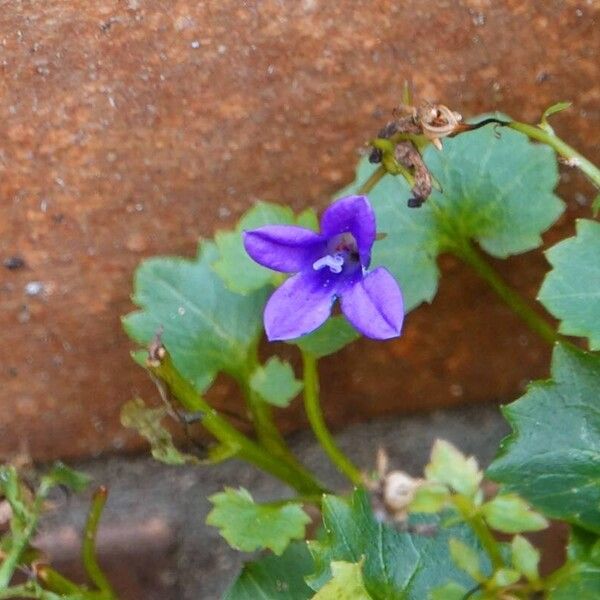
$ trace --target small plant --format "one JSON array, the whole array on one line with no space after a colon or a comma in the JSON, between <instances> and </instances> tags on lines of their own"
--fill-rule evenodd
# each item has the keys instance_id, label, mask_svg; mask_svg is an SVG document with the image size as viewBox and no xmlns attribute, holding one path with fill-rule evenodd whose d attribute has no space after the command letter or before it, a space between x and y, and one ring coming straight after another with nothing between
<instances>
[{"instance_id":1,"label":"small plant","mask_svg":"<svg viewBox=\"0 0 600 600\"><path fill-rule=\"evenodd\" d=\"M76 583L57 572L44 562L44 558L32 544L32 538L36 530L40 516L53 489L60 488L77 492L82 491L89 483L88 477L67 467L57 462L47 474L39 479L37 489L33 490L29 481L21 479L13 466L0 466L0 495L4 497L0 504L10 524L9 530L0 539L0 599L11 598L32 598L42 600L116 600L116 596L108 580L98 564L95 546L99 520L107 498L107 490L102 487L95 491L82 538L81 557L90 585ZM20 574L25 583L10 585L15 574Z\"/></svg>"},{"instance_id":2,"label":"small plant","mask_svg":"<svg viewBox=\"0 0 600 600\"><path fill-rule=\"evenodd\" d=\"M557 157L582 171L600 188L600 171L554 134L547 117L569 106L563 102L548 109L537 126L486 115L464 124L460 115L441 105L412 107L409 98L371 144L370 155L359 162L355 181L340 193L319 220L310 208L297 215L285 206L261 202L248 211L233 231L218 231L213 240L203 240L194 259L175 257L146 259L137 270L133 300L140 309L124 318L125 331L143 348L133 356L155 381L162 401L154 408L135 398L123 408L122 421L148 439L154 458L170 464L213 464L235 456L279 479L295 492L288 500L257 504L248 490L229 488L209 498L213 506L208 518L233 548L246 552L264 550L264 555L247 564L225 594L227 600L266 598L312 599L563 599L600 597L600 224L592 218L578 220L576 234L547 251L550 266L537 300L560 321L559 331L502 279L485 257L506 258L541 246L541 234L554 224L564 209L554 190L558 180ZM384 452L379 455L376 473L362 473L339 448L325 425L319 395L318 362L364 335L384 341L411 327L408 313L435 296L440 275L435 259L448 252L472 267L528 326L554 348L550 380L532 383L524 396L502 409L513 430L486 471L447 442L437 440L422 478L389 470ZM7 588L14 571L31 561L29 543L47 489L57 476L44 479L34 502L22 510L15 471L5 467L0 483L12 510L11 531L1 542L0 597L61 598L114 598L108 583L87 563L94 592L72 584L53 587L48 571L30 570L31 582ZM325 453L354 489L336 493L297 460L274 423L273 415L302 393L309 423ZM570 524L566 563L552 574L539 573L540 552L526 536L548 526L550 518ZM246 407L247 427L211 406L205 395L219 372L235 380ZM291 364L276 353L283 345L259 346L265 329L268 340L280 340L299 351L304 372L298 379ZM178 449L163 423L172 418L190 440L186 451ZM320 511L322 523L313 539L306 540L310 504ZM214 440L208 447L198 445L187 429L196 421ZM491 494L483 478L498 484Z\"/></svg>"}]
</instances>

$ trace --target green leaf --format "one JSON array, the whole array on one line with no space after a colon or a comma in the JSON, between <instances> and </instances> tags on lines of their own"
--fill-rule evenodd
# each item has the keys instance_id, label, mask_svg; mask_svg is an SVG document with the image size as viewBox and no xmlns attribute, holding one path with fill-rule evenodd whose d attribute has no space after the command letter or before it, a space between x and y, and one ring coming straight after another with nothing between
<instances>
[{"instance_id":1,"label":"green leaf","mask_svg":"<svg viewBox=\"0 0 600 600\"><path fill-rule=\"evenodd\" d=\"M69 488L76 492L81 492L88 486L92 478L88 475L82 472L72 469L59 461L59 462L54 463L52 467L45 477L52 485L61 485Z\"/></svg>"},{"instance_id":2,"label":"green leaf","mask_svg":"<svg viewBox=\"0 0 600 600\"><path fill-rule=\"evenodd\" d=\"M152 456L158 461L172 465L182 465L188 463L200 463L199 459L192 455L180 452L174 445L171 434L161 424L162 419L167 415L166 407L148 408L141 398L136 398L123 405L120 416L121 424L125 427L134 429L150 443Z\"/></svg>"},{"instance_id":3,"label":"green leaf","mask_svg":"<svg viewBox=\"0 0 600 600\"><path fill-rule=\"evenodd\" d=\"M449 538L457 538L473 547L478 547L472 532L464 523L446 528L440 527L440 518L417 515L410 517L408 525L411 530L427 529L427 534L421 535L407 531L400 531L377 521L373 515L368 496L363 490L357 490L348 501L335 496L325 496L323 503L323 515L324 531L322 538L308 544L315 563L315 571L306 581L315 590L321 589L331 577L330 563L338 561L357 563L363 560L363 579L365 588L374 600L422 600L436 587L453 580L469 589L475 585L474 581L463 572L457 569L449 556L448 547ZM489 573L489 563L482 552L481 559L484 571Z\"/></svg>"},{"instance_id":4,"label":"green leaf","mask_svg":"<svg viewBox=\"0 0 600 600\"><path fill-rule=\"evenodd\" d=\"M527 503L515 494L500 494L482 506L481 510L489 526L498 531L505 533L518 533L526 531L537 531L548 527L548 521L541 515L531 510Z\"/></svg>"},{"instance_id":5,"label":"green leaf","mask_svg":"<svg viewBox=\"0 0 600 600\"><path fill-rule=\"evenodd\" d=\"M292 542L281 556L268 555L254 562L246 563L237 579L223 596L223 600L256 600L260 599L277 600L307 600L313 596L312 590L305 584L304 577L312 570L313 563L305 542Z\"/></svg>"},{"instance_id":6,"label":"green leaf","mask_svg":"<svg viewBox=\"0 0 600 600\"><path fill-rule=\"evenodd\" d=\"M588 563L572 562L568 562L565 566L558 571L556 575L552 576L547 584L549 591L548 600L556 600L593 599L598 597L598 593L600 589L600 565Z\"/></svg>"},{"instance_id":7,"label":"green leaf","mask_svg":"<svg viewBox=\"0 0 600 600\"><path fill-rule=\"evenodd\" d=\"M247 552L251 552L257 549L268 548L278 555L282 554L291 540L303 538L306 524L310 522L310 518L303 510L301 504L288 503L281 505L263 505L255 503L248 491L242 488L236 490L225 487L225 491L209 497L214 506L206 518L206 523L219 528L221 534L232 548Z\"/></svg>"},{"instance_id":8,"label":"green leaf","mask_svg":"<svg viewBox=\"0 0 600 600\"><path fill-rule=\"evenodd\" d=\"M552 192L558 182L558 170L554 152L549 146L534 144L524 135L509 129L498 131L493 127L487 127L446 141L442 153L429 146L427 153L429 168L442 186L443 193L435 192L432 198L437 209L438 237L442 246L452 247L457 236L462 239L474 239L492 256L502 258L530 250L542 244L541 234L555 222L564 210L563 202Z\"/></svg>"},{"instance_id":9,"label":"green leaf","mask_svg":"<svg viewBox=\"0 0 600 600\"><path fill-rule=\"evenodd\" d=\"M568 101L563 101L554 104L547 108L544 112L542 116L542 122L546 120L549 117L557 113L564 111L572 106L572 102Z\"/></svg>"},{"instance_id":10,"label":"green leaf","mask_svg":"<svg viewBox=\"0 0 600 600\"><path fill-rule=\"evenodd\" d=\"M312 208L308 208L297 215L296 220L296 225L315 231L319 231L319 221L317 216L315 212Z\"/></svg>"},{"instance_id":11,"label":"green leaf","mask_svg":"<svg viewBox=\"0 0 600 600\"><path fill-rule=\"evenodd\" d=\"M299 394L303 387L303 383L295 378L294 372L290 364L276 357L271 357L264 366L258 366L250 378L250 387L254 391L267 403L280 407L285 407Z\"/></svg>"},{"instance_id":12,"label":"green leaf","mask_svg":"<svg viewBox=\"0 0 600 600\"><path fill-rule=\"evenodd\" d=\"M361 563L353 563L342 561L333 561L331 565L332 579L328 582L313 596L312 600L371 600L371 597L365 589L361 572L362 568Z\"/></svg>"},{"instance_id":13,"label":"green leaf","mask_svg":"<svg viewBox=\"0 0 600 600\"><path fill-rule=\"evenodd\" d=\"M450 492L447 487L441 484L433 483L425 483L418 487L410 504L409 509L411 512L432 513L440 512L447 503L450 497Z\"/></svg>"},{"instance_id":14,"label":"green leaf","mask_svg":"<svg viewBox=\"0 0 600 600\"><path fill-rule=\"evenodd\" d=\"M551 313L561 320L560 331L565 334L588 337L591 350L600 350L600 223L580 218L577 222L577 232L575 236L562 241L547 251L546 255L553 268L546 276L539 293L538 298Z\"/></svg>"},{"instance_id":15,"label":"green leaf","mask_svg":"<svg viewBox=\"0 0 600 600\"><path fill-rule=\"evenodd\" d=\"M420 209L406 207L410 192L404 178L385 176L369 194L375 210L379 231L388 234L385 239L374 244L372 266L386 266L398 280L403 291L407 311L433 298L436 292L439 273L436 263L437 255L469 240L475 240L491 255L502 258L541 246L541 234L555 222L563 210L563 203L552 193L559 177L553 150L544 145L530 143L526 135L507 129L497 130L493 127L485 127L444 141L443 151L439 152L431 145L425 150L424 160L443 191L435 191ZM355 182L341 193L355 192L376 168L366 158L359 163Z\"/></svg>"},{"instance_id":16,"label":"green leaf","mask_svg":"<svg viewBox=\"0 0 600 600\"><path fill-rule=\"evenodd\" d=\"M548 597L552 600L566 600L570 598L596 598L600 589L600 539L598 535L578 527L572 527L567 551L568 561L563 567L550 576L549 588L553 591Z\"/></svg>"},{"instance_id":17,"label":"green leaf","mask_svg":"<svg viewBox=\"0 0 600 600\"><path fill-rule=\"evenodd\" d=\"M194 260L179 258L155 258L144 261L136 271L134 301L142 310L127 315L124 319L124 327L130 337L141 344L147 345L158 331L162 331L162 340L169 351L177 369L201 391L206 389L220 370L234 375L245 369L249 350L256 342L262 327L262 310L267 294L267 288L244 296L230 292L210 267L218 255L214 244L206 242L201 245L199 256Z\"/></svg>"},{"instance_id":18,"label":"green leaf","mask_svg":"<svg viewBox=\"0 0 600 600\"><path fill-rule=\"evenodd\" d=\"M567 554L569 559L573 561L590 562L600 565L600 537L596 534L572 525L570 534L569 543L567 547Z\"/></svg>"},{"instance_id":19,"label":"green leaf","mask_svg":"<svg viewBox=\"0 0 600 600\"><path fill-rule=\"evenodd\" d=\"M430 481L445 484L459 493L472 497L476 494L483 476L474 457L466 457L450 443L439 439L434 442L430 462L425 468L425 476Z\"/></svg>"},{"instance_id":20,"label":"green leaf","mask_svg":"<svg viewBox=\"0 0 600 600\"><path fill-rule=\"evenodd\" d=\"M242 294L246 294L255 291L276 280L278 274L258 264L247 255L243 243L243 232L266 225L287 225L296 224L313 229L318 224L314 212L310 209L305 211L295 219L293 212L289 207L263 202L257 202L240 220L234 231L218 231L215 236L215 240L218 250L218 256L212 266L231 291Z\"/></svg>"},{"instance_id":21,"label":"green leaf","mask_svg":"<svg viewBox=\"0 0 600 600\"><path fill-rule=\"evenodd\" d=\"M540 127L551 133L554 133L553 129L550 125L547 120L550 116L563 111L571 107L573 102L566 102L562 101L564 102L559 102L552 105L545 110L541 118Z\"/></svg>"},{"instance_id":22,"label":"green leaf","mask_svg":"<svg viewBox=\"0 0 600 600\"><path fill-rule=\"evenodd\" d=\"M520 573L529 580L533 582L539 580L539 573L538 569L540 558L540 553L527 539L520 535L515 535L511 543L511 558L513 567Z\"/></svg>"},{"instance_id":23,"label":"green leaf","mask_svg":"<svg viewBox=\"0 0 600 600\"><path fill-rule=\"evenodd\" d=\"M463 600L468 591L465 587L453 582L451 582L433 589L428 596L429 600Z\"/></svg>"},{"instance_id":24,"label":"green leaf","mask_svg":"<svg viewBox=\"0 0 600 600\"><path fill-rule=\"evenodd\" d=\"M302 350L319 358L335 353L343 347L357 339L360 335L348 322L344 317L338 315L330 318L320 327L315 331L305 336L289 342L296 345Z\"/></svg>"},{"instance_id":25,"label":"green leaf","mask_svg":"<svg viewBox=\"0 0 600 600\"><path fill-rule=\"evenodd\" d=\"M517 571L513 569L507 568L500 568L495 572L490 580L491 585L497 588L501 588L509 586L517 582L521 578L521 574Z\"/></svg>"},{"instance_id":26,"label":"green leaf","mask_svg":"<svg viewBox=\"0 0 600 600\"><path fill-rule=\"evenodd\" d=\"M449 541L449 549L452 559L458 568L467 573L476 581L480 581L484 579L480 566L479 556L478 552L458 539L452 538Z\"/></svg>"},{"instance_id":27,"label":"green leaf","mask_svg":"<svg viewBox=\"0 0 600 600\"><path fill-rule=\"evenodd\" d=\"M550 596L551 600L566 600L570 598L596 598L600 585L600 536L578 527L572 527L567 552L568 560L565 566L549 577L552 583L549 587L553 590Z\"/></svg>"},{"instance_id":28,"label":"green leaf","mask_svg":"<svg viewBox=\"0 0 600 600\"><path fill-rule=\"evenodd\" d=\"M514 432L502 442L499 455L486 472L489 477L504 484L504 490L516 492L548 517L562 519L595 532L600 533L600 413L599 409L600 387L600 358L560 344L555 347L552 363L552 381L534 383L522 398L502 410Z\"/></svg>"}]
</instances>

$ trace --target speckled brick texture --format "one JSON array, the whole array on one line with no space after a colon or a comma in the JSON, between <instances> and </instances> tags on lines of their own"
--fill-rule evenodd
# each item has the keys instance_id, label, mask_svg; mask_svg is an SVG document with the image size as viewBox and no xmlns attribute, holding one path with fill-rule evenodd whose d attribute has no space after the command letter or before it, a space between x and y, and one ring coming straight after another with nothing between
<instances>
[{"instance_id":1,"label":"speckled brick texture","mask_svg":"<svg viewBox=\"0 0 600 600\"><path fill-rule=\"evenodd\" d=\"M129 311L132 273L140 259L155 254L193 255L197 239L229 225L258 198L322 208L335 190L350 180L356 153L385 120L399 99L404 79L411 79L420 97L439 100L468 115L499 108L525 121L535 121L544 107L558 100L573 99L575 108L555 119L557 131L592 159L598 161L600 6L596 1L517 0L298 1L78 0L0 1L0 255L0 359L0 453L28 450L34 457L83 456L134 447L140 442L118 425L119 406L137 392L150 400L156 393L128 357L130 345L120 328L119 316ZM328 417L337 424L381 414L451 404L513 398L527 379L546 374L549 351L528 334L476 277L451 259L444 259L441 289L433 304L410 315L403 339L382 345L362 341L323 365ZM572 230L573 217L587 213L592 191L580 177L565 170L562 188L569 205L559 229L546 236L549 242ZM500 268L513 283L533 298L546 266L541 252L509 260ZM211 395L217 404L236 407L235 391L227 380L220 380ZM300 426L297 409L281 415L288 429Z\"/></svg>"}]
</instances>

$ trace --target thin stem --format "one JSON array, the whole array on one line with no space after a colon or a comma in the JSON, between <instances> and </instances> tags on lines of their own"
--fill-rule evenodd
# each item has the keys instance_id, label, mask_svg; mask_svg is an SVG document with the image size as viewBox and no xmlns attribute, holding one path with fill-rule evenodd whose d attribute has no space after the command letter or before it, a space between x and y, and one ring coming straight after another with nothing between
<instances>
[{"instance_id":1,"label":"thin stem","mask_svg":"<svg viewBox=\"0 0 600 600\"><path fill-rule=\"evenodd\" d=\"M539 127L519 122L513 121L508 124L509 127L526 135L531 138L551 146L557 153L563 157L574 161L574 166L578 167L591 181L596 187L600 189L600 169L573 148L567 144L560 138L553 134Z\"/></svg>"},{"instance_id":2,"label":"thin stem","mask_svg":"<svg viewBox=\"0 0 600 600\"><path fill-rule=\"evenodd\" d=\"M255 344L249 353L246 367L243 372L234 374L236 380L244 395L249 412L259 441L262 445L271 450L279 450L279 445L285 445L273 421L272 412L269 405L262 401L260 397L253 391L249 383L252 374L259 365L258 352Z\"/></svg>"},{"instance_id":3,"label":"thin stem","mask_svg":"<svg viewBox=\"0 0 600 600\"><path fill-rule=\"evenodd\" d=\"M365 195L369 193L379 182L387 173L387 171L383 165L380 165L360 187L357 191L357 194L361 195Z\"/></svg>"},{"instance_id":4,"label":"thin stem","mask_svg":"<svg viewBox=\"0 0 600 600\"><path fill-rule=\"evenodd\" d=\"M0 600L17 599L57 600L61 600L62 596L56 594L42 589L40 586L33 582L27 582L29 583L9 587L9 588L0 589Z\"/></svg>"},{"instance_id":5,"label":"thin stem","mask_svg":"<svg viewBox=\"0 0 600 600\"><path fill-rule=\"evenodd\" d=\"M468 264L483 278L503 301L526 323L528 327L545 341L552 344L558 341L566 341L558 335L554 328L548 323L535 311L529 305L518 292L511 288L485 259L479 251L469 242L449 248L451 252Z\"/></svg>"},{"instance_id":6,"label":"thin stem","mask_svg":"<svg viewBox=\"0 0 600 600\"><path fill-rule=\"evenodd\" d=\"M87 590L77 587L70 592L56 592L52 590L43 589L37 582L30 581L26 583L5 588L0 590L0 600L18 599L21 600L27 599L42 600L62 600L66 597L84 600L108 600L107 596L100 592ZM55 573L59 577L63 577Z\"/></svg>"},{"instance_id":7,"label":"thin stem","mask_svg":"<svg viewBox=\"0 0 600 600\"><path fill-rule=\"evenodd\" d=\"M37 493L31 511L31 515L22 532L17 533L13 531L13 538L7 553L3 557L2 563L0 565L0 590L7 588L18 565L22 555L35 531L42 508L43 503L51 486L50 482L43 478Z\"/></svg>"},{"instance_id":8,"label":"thin stem","mask_svg":"<svg viewBox=\"0 0 600 600\"><path fill-rule=\"evenodd\" d=\"M284 440L274 422L272 412L271 406L260 398L249 386L246 381L241 383L249 407L252 415L252 419L255 426L258 439L265 448L283 457L292 458L291 453L287 447Z\"/></svg>"},{"instance_id":9,"label":"thin stem","mask_svg":"<svg viewBox=\"0 0 600 600\"><path fill-rule=\"evenodd\" d=\"M106 487L102 486L96 490L93 496L91 505L84 531L82 549L82 561L87 574L95 586L109 598L114 599L116 595L110 583L99 565L96 554L96 539L99 522L106 502L108 493Z\"/></svg>"},{"instance_id":10,"label":"thin stem","mask_svg":"<svg viewBox=\"0 0 600 600\"><path fill-rule=\"evenodd\" d=\"M338 469L355 485L362 485L362 475L360 471L337 446L326 425L319 400L319 388L316 358L308 352L302 352L304 372L304 401L306 413L314 434L325 452Z\"/></svg>"},{"instance_id":11,"label":"thin stem","mask_svg":"<svg viewBox=\"0 0 600 600\"><path fill-rule=\"evenodd\" d=\"M275 423L273 419L272 411L272 407L256 394L250 387L247 378L239 381L252 415L252 419L255 427L260 445L279 459L285 462L293 468L303 472L308 478L313 476L299 461L290 450Z\"/></svg>"},{"instance_id":12,"label":"thin stem","mask_svg":"<svg viewBox=\"0 0 600 600\"><path fill-rule=\"evenodd\" d=\"M173 364L169 355L165 352L159 363L148 364L148 369L166 385L171 393L186 410L202 413L202 423L205 429L224 445L237 449L238 456L283 481L302 494L319 494L325 491L322 487L308 471L282 461L264 448L254 442L234 427L212 407L176 369Z\"/></svg>"},{"instance_id":13,"label":"thin stem","mask_svg":"<svg viewBox=\"0 0 600 600\"><path fill-rule=\"evenodd\" d=\"M273 422L272 416L272 412L269 405L263 401L257 395L251 388L246 377L241 377L237 379L239 385L243 392L258 439L263 446L274 450L279 444L279 433Z\"/></svg>"},{"instance_id":14,"label":"thin stem","mask_svg":"<svg viewBox=\"0 0 600 600\"><path fill-rule=\"evenodd\" d=\"M478 513L477 508L470 499L462 495L458 494L452 496L452 500L463 520L470 526L488 555L492 564L493 571L504 566L504 562L501 555L499 545L486 524L482 516Z\"/></svg>"},{"instance_id":15,"label":"thin stem","mask_svg":"<svg viewBox=\"0 0 600 600\"><path fill-rule=\"evenodd\" d=\"M272 407L259 396L249 384L252 374L260 364L256 347L250 352L246 370L240 374L236 378L246 400L259 441L265 448L274 453L282 459L298 468L304 468L290 450L274 421Z\"/></svg>"},{"instance_id":16,"label":"thin stem","mask_svg":"<svg viewBox=\"0 0 600 600\"><path fill-rule=\"evenodd\" d=\"M47 565L42 565L38 566L34 565L33 567L36 579L42 583L46 589L52 592L65 595L82 593L82 588Z\"/></svg>"}]
</instances>

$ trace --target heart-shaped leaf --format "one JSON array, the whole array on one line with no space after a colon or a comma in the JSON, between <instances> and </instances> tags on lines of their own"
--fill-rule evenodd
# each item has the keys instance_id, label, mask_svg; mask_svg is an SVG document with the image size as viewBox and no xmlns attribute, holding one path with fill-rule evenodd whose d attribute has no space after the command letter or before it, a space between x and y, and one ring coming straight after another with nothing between
<instances>
[{"instance_id":1,"label":"heart-shaped leaf","mask_svg":"<svg viewBox=\"0 0 600 600\"><path fill-rule=\"evenodd\" d=\"M557 344L552 361L552 380L532 384L524 397L504 408L503 412L514 432L502 442L499 455L486 472L489 477L504 484L505 491L515 491L547 516L564 520L600 534L600 357Z\"/></svg>"},{"instance_id":2,"label":"heart-shaped leaf","mask_svg":"<svg viewBox=\"0 0 600 600\"><path fill-rule=\"evenodd\" d=\"M409 208L406 204L411 192L403 177L386 175L369 194L376 213L378 230L388 236L375 244L372 262L373 266L383 265L391 271L400 283L408 311L424 301L431 301L436 292L439 275L436 260L438 255L470 240L476 241L491 255L502 258L530 250L541 245L541 234L555 222L563 210L563 203L552 193L559 177L554 152L547 146L531 143L526 136L512 130L488 126L444 141L443 152L429 145L424 154L425 162L440 186L420 208ZM341 193L355 193L376 167L364 159L359 164L355 182Z\"/></svg>"},{"instance_id":3,"label":"heart-shaped leaf","mask_svg":"<svg viewBox=\"0 0 600 600\"><path fill-rule=\"evenodd\" d=\"M177 369L201 391L209 386L219 371L235 374L245 371L248 353L255 343L262 329L262 308L266 299L267 289L262 289L244 296L232 293L210 267L218 255L214 244L206 242L201 245L198 257L192 260L177 257L155 258L144 261L136 271L133 301L142 309L126 316L123 321L126 332L138 343L147 345L159 331Z\"/></svg>"}]
</instances>

